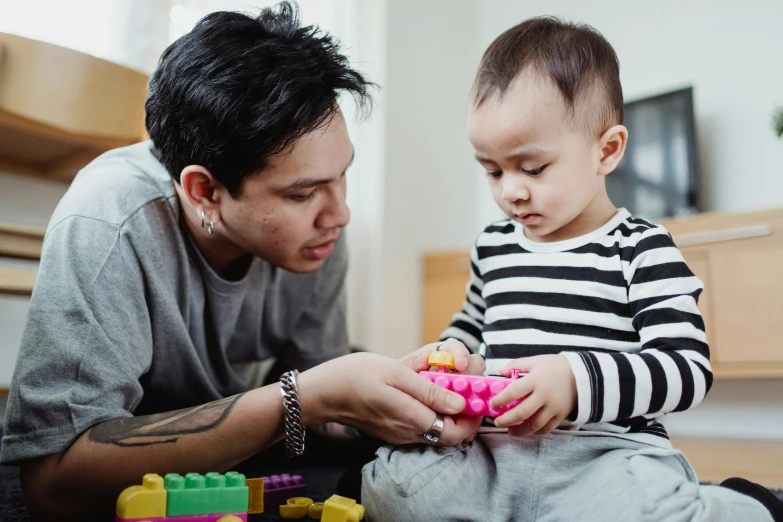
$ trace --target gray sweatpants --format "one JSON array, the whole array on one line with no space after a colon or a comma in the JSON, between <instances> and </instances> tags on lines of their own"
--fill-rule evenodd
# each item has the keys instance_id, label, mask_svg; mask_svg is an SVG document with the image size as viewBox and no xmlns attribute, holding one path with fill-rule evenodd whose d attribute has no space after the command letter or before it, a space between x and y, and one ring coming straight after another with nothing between
<instances>
[{"instance_id":1,"label":"gray sweatpants","mask_svg":"<svg viewBox=\"0 0 783 522\"><path fill-rule=\"evenodd\" d=\"M681 452L605 435L580 435L558 431L542 437L513 438L504 433L481 434L473 443L450 447L419 445L379 448L376 459L363 468L362 500L369 522L462 521L577 521L581 522L646 521L682 522L687 521L772 522L771 515L761 504L749 497L718 486L700 486L694 471Z\"/></svg>"}]
</instances>

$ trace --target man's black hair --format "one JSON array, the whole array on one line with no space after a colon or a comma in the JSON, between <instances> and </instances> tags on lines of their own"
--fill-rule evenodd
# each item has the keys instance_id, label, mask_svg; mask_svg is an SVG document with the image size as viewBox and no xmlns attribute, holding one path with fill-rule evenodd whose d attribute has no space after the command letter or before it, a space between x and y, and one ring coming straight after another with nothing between
<instances>
[{"instance_id":1,"label":"man's black hair","mask_svg":"<svg viewBox=\"0 0 783 522\"><path fill-rule=\"evenodd\" d=\"M265 8L255 17L235 12L214 12L201 19L192 30L167 48L149 82L149 93L146 103L146 126L158 157L177 182L185 166L197 164L206 168L235 196L240 193L244 178L263 169L271 156L286 151L302 136L327 124L338 110L337 100L341 91L352 94L362 110L371 106L369 91L372 84L350 66L335 40L314 26L301 27L297 6L282 1L274 7Z\"/></svg>"}]
</instances>

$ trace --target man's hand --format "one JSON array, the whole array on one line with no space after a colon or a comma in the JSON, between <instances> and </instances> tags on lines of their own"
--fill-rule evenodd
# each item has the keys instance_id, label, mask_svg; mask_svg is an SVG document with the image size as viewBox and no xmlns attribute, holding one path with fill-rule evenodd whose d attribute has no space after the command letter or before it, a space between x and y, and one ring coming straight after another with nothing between
<instances>
[{"instance_id":1,"label":"man's hand","mask_svg":"<svg viewBox=\"0 0 783 522\"><path fill-rule=\"evenodd\" d=\"M356 353L329 361L300 374L298 383L303 419L306 425L311 426L327 422L338 422L358 429L392 444L427 443L423 436L433 424L437 413L446 414L439 445L447 446L473 440L480 420L472 416L455 415L466 406L462 396L437 385L413 371L411 364L372 353Z\"/></svg>"},{"instance_id":2,"label":"man's hand","mask_svg":"<svg viewBox=\"0 0 783 522\"><path fill-rule=\"evenodd\" d=\"M532 357L516 359L499 371L503 376L510 376L513 369L528 374L511 384L491 400L491 407L499 408L518 399L525 399L516 406L495 419L496 427L510 427L509 433L516 436L537 435L544 435L553 431L576 408L577 400L576 382L568 360L563 355L541 355Z\"/></svg>"},{"instance_id":3,"label":"man's hand","mask_svg":"<svg viewBox=\"0 0 783 522\"><path fill-rule=\"evenodd\" d=\"M482 375L486 368L484 359L479 354L472 354L462 342L453 338L440 343L431 343L402 358L401 361L417 372L430 369L428 362L429 355L440 347L439 351L451 353L454 355L456 371L467 374ZM482 417L473 415L452 415L452 420L459 429L461 433L465 432L469 435L463 440L467 443L474 440L482 421Z\"/></svg>"}]
</instances>

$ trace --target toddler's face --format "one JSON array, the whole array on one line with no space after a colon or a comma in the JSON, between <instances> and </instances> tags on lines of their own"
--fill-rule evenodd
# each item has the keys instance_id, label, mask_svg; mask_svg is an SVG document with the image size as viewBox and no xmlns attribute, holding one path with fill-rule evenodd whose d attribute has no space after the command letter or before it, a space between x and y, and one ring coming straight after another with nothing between
<instances>
[{"instance_id":1,"label":"toddler's face","mask_svg":"<svg viewBox=\"0 0 783 522\"><path fill-rule=\"evenodd\" d=\"M557 88L551 80L536 73L524 71L512 83L502 96L492 95L477 109L472 102L468 112L468 132L479 162L486 170L493 197L502 210L511 218L523 224L527 238L536 241L559 241L580 235L577 217L605 192L603 176L598 173L602 150L598 138L591 138L574 123Z\"/></svg>"}]
</instances>

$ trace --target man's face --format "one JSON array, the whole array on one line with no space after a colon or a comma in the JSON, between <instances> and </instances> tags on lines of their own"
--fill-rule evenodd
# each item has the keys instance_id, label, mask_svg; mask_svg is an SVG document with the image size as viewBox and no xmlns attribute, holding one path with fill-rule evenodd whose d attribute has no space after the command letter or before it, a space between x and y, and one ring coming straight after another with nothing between
<instances>
[{"instance_id":1,"label":"man's face","mask_svg":"<svg viewBox=\"0 0 783 522\"><path fill-rule=\"evenodd\" d=\"M338 112L327 126L309 133L296 142L290 152L271 157L269 165L260 173L244 180L241 193L236 199L229 198L221 203L221 223L224 234L240 248L274 265L296 273L310 272L318 269L332 252L341 230L350 221L350 212L346 204L346 170L353 159L353 150L342 114Z\"/></svg>"},{"instance_id":2,"label":"man's face","mask_svg":"<svg viewBox=\"0 0 783 522\"><path fill-rule=\"evenodd\" d=\"M584 131L576 128L555 85L548 79L530 70L521 72L502 96L493 95L477 108L471 104L468 115L468 132L479 162L487 171L491 191L497 204L508 216L524 225L526 237L536 241L554 241L566 239L573 235L578 216L597 198L603 187L603 177L597 173L601 155L598 140L588 138Z\"/></svg>"}]
</instances>

